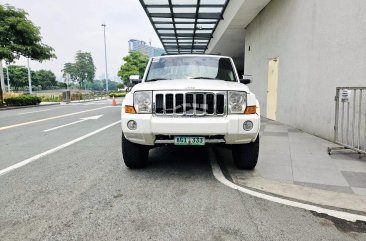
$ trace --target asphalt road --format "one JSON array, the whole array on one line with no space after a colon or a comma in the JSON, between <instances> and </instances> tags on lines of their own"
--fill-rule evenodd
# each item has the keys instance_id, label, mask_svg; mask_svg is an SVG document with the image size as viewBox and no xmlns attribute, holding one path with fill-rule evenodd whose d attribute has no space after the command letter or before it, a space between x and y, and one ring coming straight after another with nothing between
<instances>
[{"instance_id":1,"label":"asphalt road","mask_svg":"<svg viewBox=\"0 0 366 241\"><path fill-rule=\"evenodd\" d=\"M120 118L120 107L110 107L110 102L99 102L94 105L86 105L50 106L16 110L0 111L0 171L42 153L114 123L114 125L89 137L74 143L21 167L10 171L0 176L0 240L194 240L366 240L366 234L346 222L324 218L307 211L278 204L252 197L223 185L213 177L207 148L181 148L167 147L151 150L148 168L141 170L129 170L123 164L120 145L121 129L119 123L115 124ZM81 122L50 131L43 131L77 121ZM81 121L81 118L99 116L98 119Z\"/></svg>"}]
</instances>

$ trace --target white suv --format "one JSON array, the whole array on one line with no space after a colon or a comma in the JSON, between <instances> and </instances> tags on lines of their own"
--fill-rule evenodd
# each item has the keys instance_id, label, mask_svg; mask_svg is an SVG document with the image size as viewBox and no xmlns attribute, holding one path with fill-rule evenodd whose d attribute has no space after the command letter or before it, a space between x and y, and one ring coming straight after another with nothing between
<instances>
[{"instance_id":1,"label":"white suv","mask_svg":"<svg viewBox=\"0 0 366 241\"><path fill-rule=\"evenodd\" d=\"M149 150L155 146L170 145L182 146L189 145L223 144L232 149L233 159L239 169L253 169L257 163L259 148L260 108L255 96L246 85L252 81L245 79L239 80L232 58L214 55L174 55L157 57L150 59L141 83L135 85L125 98L122 105L122 153L125 164L130 168L140 168L146 166Z\"/></svg>"}]
</instances>

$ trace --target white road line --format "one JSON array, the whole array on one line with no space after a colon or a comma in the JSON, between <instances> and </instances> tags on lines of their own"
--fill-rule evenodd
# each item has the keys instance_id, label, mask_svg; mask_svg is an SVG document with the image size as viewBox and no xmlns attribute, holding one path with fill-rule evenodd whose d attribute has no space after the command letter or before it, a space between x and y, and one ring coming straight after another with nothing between
<instances>
[{"instance_id":1,"label":"white road line","mask_svg":"<svg viewBox=\"0 0 366 241\"><path fill-rule=\"evenodd\" d=\"M45 130L42 131L44 132L48 132L59 129L65 127L76 124L82 122L87 121L84 119L82 119L80 120L66 124L62 125L52 128Z\"/></svg>"},{"instance_id":2,"label":"white road line","mask_svg":"<svg viewBox=\"0 0 366 241\"><path fill-rule=\"evenodd\" d=\"M18 115L22 115L36 113L43 112L51 110L54 110L52 109L43 109L45 110L32 111L30 112L18 113ZM53 108L56 109L58 108Z\"/></svg>"},{"instance_id":3,"label":"white road line","mask_svg":"<svg viewBox=\"0 0 366 241\"><path fill-rule=\"evenodd\" d=\"M82 122L89 120L96 120L103 116L104 115L97 115L99 116L94 116L83 118L79 118L82 120L80 120L66 124L55 127L45 130L42 131L44 132L48 132L59 129L65 127L76 124Z\"/></svg>"},{"instance_id":4,"label":"white road line","mask_svg":"<svg viewBox=\"0 0 366 241\"><path fill-rule=\"evenodd\" d=\"M0 171L0 176L24 166L28 164L41 158L56 152L60 150L76 143L87 138L92 136L109 128L120 123L122 121L118 121L113 123L94 131L68 142L54 148L46 151L37 155L20 162L1 170Z\"/></svg>"},{"instance_id":5,"label":"white road line","mask_svg":"<svg viewBox=\"0 0 366 241\"><path fill-rule=\"evenodd\" d=\"M211 162L211 165L214 177L223 184L231 188L247 194L252 196L274 202L285 205L303 209L320 213L326 214L330 216L349 221L355 222L358 220L362 221L366 221L366 216L354 214L342 211L334 210L329 209L320 207L314 205L306 204L299 202L285 199L254 191L237 185L233 183L226 179L221 170L216 160L215 154L214 154L212 149L209 149L209 153Z\"/></svg>"},{"instance_id":6,"label":"white road line","mask_svg":"<svg viewBox=\"0 0 366 241\"><path fill-rule=\"evenodd\" d=\"M106 108L110 108L110 106L106 106L98 108L83 111L71 113L63 115L51 117L43 119L35 120L36 121L31 121L23 123L16 124L8 126L0 127L0 131L4 130L21 126L32 124L45 121L56 119L60 118L65 117L71 116L83 113L89 112Z\"/></svg>"}]
</instances>

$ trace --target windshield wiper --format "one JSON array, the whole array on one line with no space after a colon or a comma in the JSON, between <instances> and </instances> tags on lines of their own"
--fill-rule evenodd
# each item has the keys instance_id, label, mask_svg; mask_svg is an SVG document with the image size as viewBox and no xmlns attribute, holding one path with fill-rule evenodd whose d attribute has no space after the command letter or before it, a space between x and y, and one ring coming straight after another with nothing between
<instances>
[{"instance_id":1,"label":"windshield wiper","mask_svg":"<svg viewBox=\"0 0 366 241\"><path fill-rule=\"evenodd\" d=\"M205 77L193 77L189 79L210 79L213 80L217 78Z\"/></svg>"},{"instance_id":2,"label":"windshield wiper","mask_svg":"<svg viewBox=\"0 0 366 241\"><path fill-rule=\"evenodd\" d=\"M150 79L145 82L149 82L154 81L165 80L169 80L165 78L152 78L154 79Z\"/></svg>"}]
</instances>

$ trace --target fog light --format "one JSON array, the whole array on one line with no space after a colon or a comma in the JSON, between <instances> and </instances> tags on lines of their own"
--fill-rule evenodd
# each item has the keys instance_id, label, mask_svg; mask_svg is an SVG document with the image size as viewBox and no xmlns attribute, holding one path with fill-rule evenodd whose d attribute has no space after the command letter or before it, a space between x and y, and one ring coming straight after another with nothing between
<instances>
[{"instance_id":1,"label":"fog light","mask_svg":"<svg viewBox=\"0 0 366 241\"><path fill-rule=\"evenodd\" d=\"M131 120L127 123L127 127L131 130L136 130L137 129L137 125L136 121L132 120Z\"/></svg>"},{"instance_id":2,"label":"fog light","mask_svg":"<svg viewBox=\"0 0 366 241\"><path fill-rule=\"evenodd\" d=\"M243 128L245 131L249 131L252 130L253 126L253 122L249 121L245 121L243 124Z\"/></svg>"}]
</instances>

